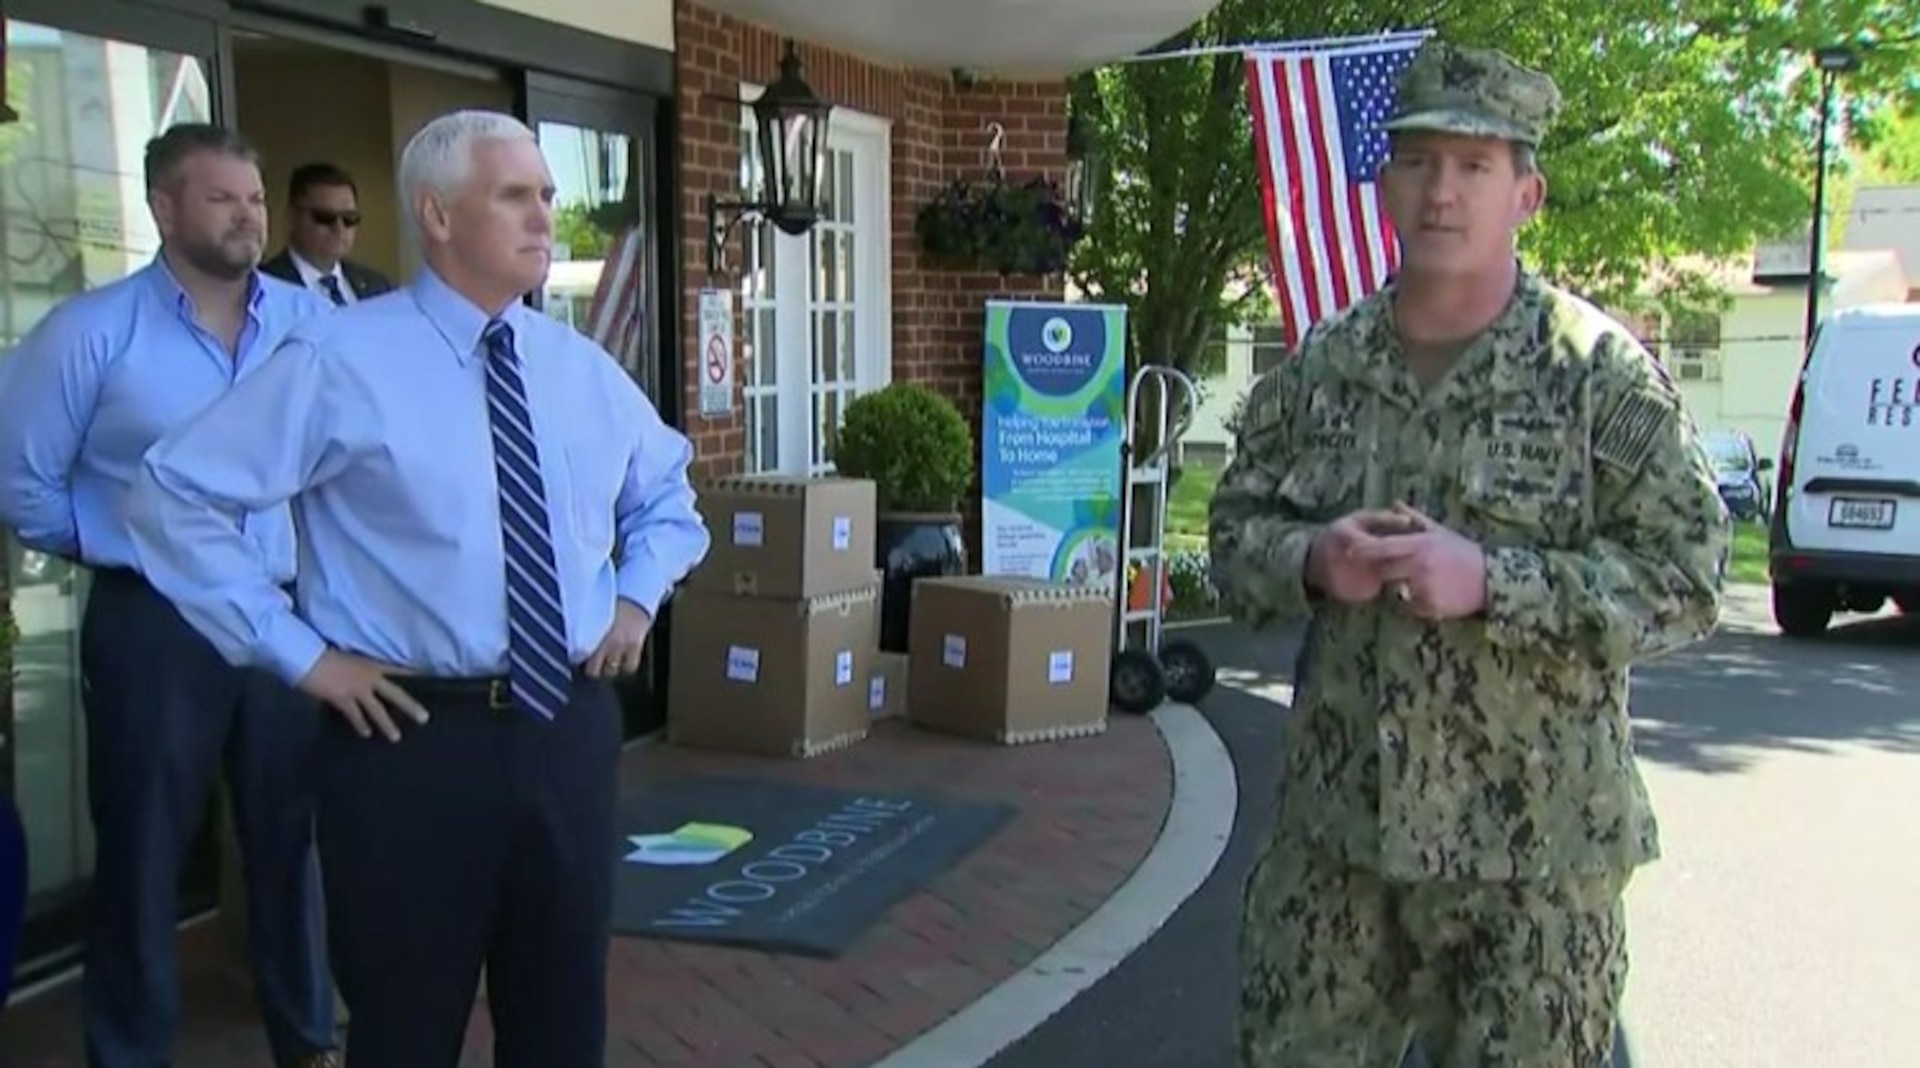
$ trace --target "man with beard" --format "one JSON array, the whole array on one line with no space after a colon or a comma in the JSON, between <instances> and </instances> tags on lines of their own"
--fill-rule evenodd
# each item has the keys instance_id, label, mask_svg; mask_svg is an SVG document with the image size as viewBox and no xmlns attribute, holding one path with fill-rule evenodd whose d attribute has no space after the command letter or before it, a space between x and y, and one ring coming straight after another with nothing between
<instances>
[{"instance_id":1,"label":"man with beard","mask_svg":"<svg viewBox=\"0 0 1920 1068\"><path fill-rule=\"evenodd\" d=\"M162 241L157 258L125 279L74 297L52 310L15 350L0 399L0 517L32 548L77 561L95 572L80 635L91 813L97 840L91 922L82 983L83 1023L90 1068L152 1068L169 1063L179 1012L175 951L179 872L221 769L229 782L249 901L250 943L259 1002L277 1065L310 1068L335 1064L332 990L320 943L310 753L319 722L316 705L267 672L233 667L149 583L124 521L126 496L148 447L255 371L296 323L327 310L318 296L257 272L268 217L257 156L239 136L213 125L175 125L148 145L144 164L148 203ZM294 532L285 506L245 515L244 529L276 583L291 583L295 566Z\"/></svg>"}]
</instances>

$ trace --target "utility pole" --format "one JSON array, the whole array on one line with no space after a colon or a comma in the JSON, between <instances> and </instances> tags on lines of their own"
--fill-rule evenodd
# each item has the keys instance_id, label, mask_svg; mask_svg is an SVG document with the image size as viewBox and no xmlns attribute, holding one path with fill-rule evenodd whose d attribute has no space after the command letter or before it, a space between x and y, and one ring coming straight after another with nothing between
<instances>
[{"instance_id":1,"label":"utility pole","mask_svg":"<svg viewBox=\"0 0 1920 1068\"><path fill-rule=\"evenodd\" d=\"M1838 75L1857 70L1860 62L1857 51L1847 45L1833 45L1817 49L1814 56L1821 80L1813 206L1809 243L1809 263L1803 347L1810 347L1819 319L1819 300L1824 281L1824 246L1826 242L1826 210L1825 197L1828 166L1828 131L1831 115L1832 99Z\"/></svg>"}]
</instances>

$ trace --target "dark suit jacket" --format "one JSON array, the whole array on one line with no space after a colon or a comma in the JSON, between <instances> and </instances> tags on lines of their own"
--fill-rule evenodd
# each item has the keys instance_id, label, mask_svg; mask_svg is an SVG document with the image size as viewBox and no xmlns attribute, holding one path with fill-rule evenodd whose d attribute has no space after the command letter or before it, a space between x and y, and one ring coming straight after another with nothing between
<instances>
[{"instance_id":1,"label":"dark suit jacket","mask_svg":"<svg viewBox=\"0 0 1920 1068\"><path fill-rule=\"evenodd\" d=\"M364 300L384 293L394 288L392 283L385 275L347 259L341 263L341 272L357 299ZM282 279L304 288L305 284L289 253L285 250L260 264L262 272Z\"/></svg>"}]
</instances>

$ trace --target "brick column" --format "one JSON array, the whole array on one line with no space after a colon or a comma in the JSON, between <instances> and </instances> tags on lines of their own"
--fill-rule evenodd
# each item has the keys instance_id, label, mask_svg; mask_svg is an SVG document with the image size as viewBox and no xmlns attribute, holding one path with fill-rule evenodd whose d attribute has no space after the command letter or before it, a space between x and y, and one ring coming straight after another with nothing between
<instances>
[{"instance_id":1,"label":"brick column","mask_svg":"<svg viewBox=\"0 0 1920 1068\"><path fill-rule=\"evenodd\" d=\"M706 196L737 199L739 187L739 95L741 22L690 3L679 2L675 8L676 86L675 109L680 186L681 355L685 425L696 449L695 479L706 479L737 471L745 452L745 415L737 393L731 419L714 421L699 417L698 293L705 286L729 287L735 283L730 277L709 277ZM735 381L744 381L748 368L736 349ZM729 248L731 261L739 261L738 233ZM736 321L735 338L742 336L742 325Z\"/></svg>"}]
</instances>

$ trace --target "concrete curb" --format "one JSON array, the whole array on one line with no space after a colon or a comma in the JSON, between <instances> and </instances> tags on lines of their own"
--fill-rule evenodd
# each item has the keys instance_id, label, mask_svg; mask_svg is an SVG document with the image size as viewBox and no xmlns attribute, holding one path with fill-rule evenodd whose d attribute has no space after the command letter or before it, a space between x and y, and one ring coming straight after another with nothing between
<instances>
[{"instance_id":1,"label":"concrete curb","mask_svg":"<svg viewBox=\"0 0 1920 1068\"><path fill-rule=\"evenodd\" d=\"M1088 918L1023 970L976 1001L870 1068L978 1068L1048 1020L1142 946L1210 876L1228 844L1237 814L1238 783L1230 756L1206 719L1190 705L1166 704L1150 715L1168 747L1174 773L1170 810L1154 846L1126 882Z\"/></svg>"}]
</instances>

